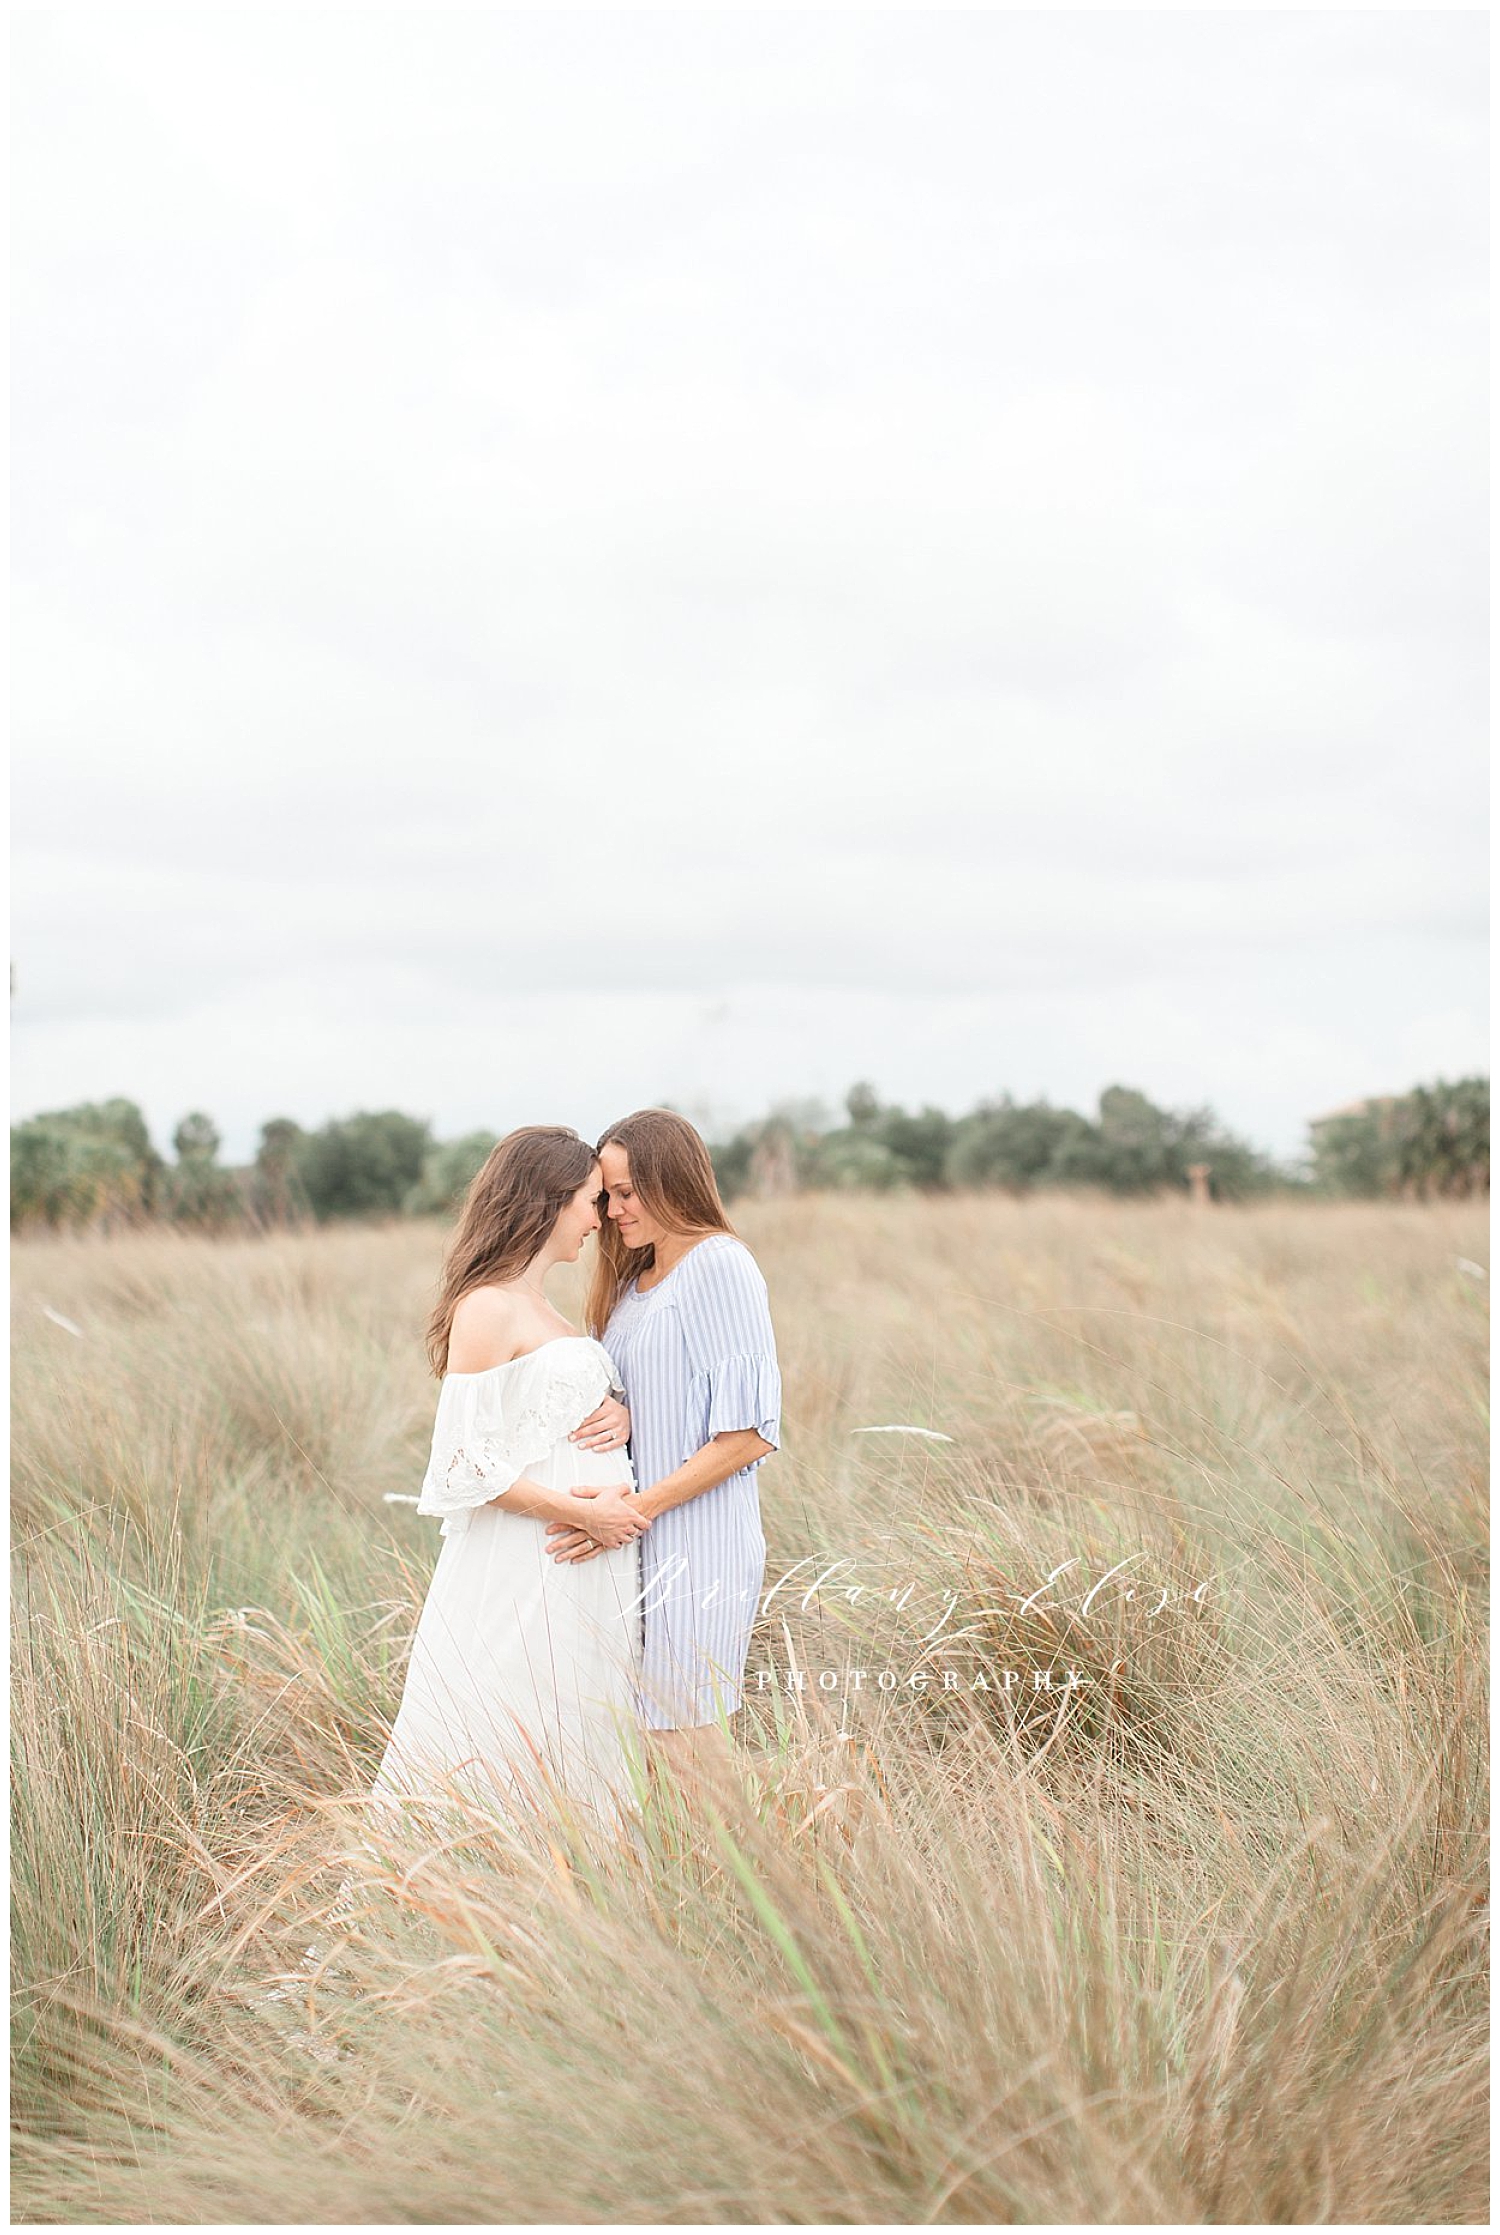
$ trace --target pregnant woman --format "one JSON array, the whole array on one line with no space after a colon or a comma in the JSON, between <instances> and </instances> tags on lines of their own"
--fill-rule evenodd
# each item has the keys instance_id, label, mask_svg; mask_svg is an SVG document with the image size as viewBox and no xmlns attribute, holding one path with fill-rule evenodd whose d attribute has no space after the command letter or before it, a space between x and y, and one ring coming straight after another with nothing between
<instances>
[{"instance_id":1,"label":"pregnant woman","mask_svg":"<svg viewBox=\"0 0 1500 2235\"><path fill-rule=\"evenodd\" d=\"M739 1707L747 1650L764 1574L766 1550L754 1472L779 1441L781 1385L765 1280L724 1213L706 1144L693 1126L674 1112L648 1108L610 1127L598 1146L608 1211L586 1317L619 1369L629 1409L638 1512L653 1524L641 1544L643 1641L639 1715L683 1770L720 1748L723 1719ZM565 1517L547 1527L555 1559L565 1571L598 1565L598 1542ZM583 1448L599 1447L601 1431L586 1424L573 1439Z\"/></svg>"},{"instance_id":2,"label":"pregnant woman","mask_svg":"<svg viewBox=\"0 0 1500 2235\"><path fill-rule=\"evenodd\" d=\"M428 1335L429 1358L441 1381L432 1449L417 1510L442 1518L442 1548L419 1621L398 1714L370 1798L376 1813L408 1796L433 1798L436 1776L515 1813L553 1789L609 1821L613 1794L626 1786L625 1742L638 1728L634 1703L640 1656L639 1540L651 1522L636 1496L627 1450L628 1414L607 1394L617 1383L612 1360L598 1341L580 1334L547 1302L543 1284L552 1266L576 1261L587 1237L600 1229L601 1171L594 1151L571 1129L529 1126L500 1140L470 1187L446 1260ZM590 1563L559 1565L547 1556L545 1529L563 1517L599 1557Z\"/></svg>"}]
</instances>

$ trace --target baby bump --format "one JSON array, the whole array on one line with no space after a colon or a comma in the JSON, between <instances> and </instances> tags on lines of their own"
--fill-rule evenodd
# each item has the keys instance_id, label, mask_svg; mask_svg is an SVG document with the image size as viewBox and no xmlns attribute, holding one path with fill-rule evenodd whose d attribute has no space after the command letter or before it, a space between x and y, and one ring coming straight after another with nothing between
<instances>
[{"instance_id":1,"label":"baby bump","mask_svg":"<svg viewBox=\"0 0 1500 2235\"><path fill-rule=\"evenodd\" d=\"M590 1451L563 1438L551 1450L545 1458L528 1466L526 1472L529 1478L548 1488L569 1490L580 1487L597 1488L615 1485L634 1490L636 1483L628 1451L624 1449L607 1452Z\"/></svg>"}]
</instances>

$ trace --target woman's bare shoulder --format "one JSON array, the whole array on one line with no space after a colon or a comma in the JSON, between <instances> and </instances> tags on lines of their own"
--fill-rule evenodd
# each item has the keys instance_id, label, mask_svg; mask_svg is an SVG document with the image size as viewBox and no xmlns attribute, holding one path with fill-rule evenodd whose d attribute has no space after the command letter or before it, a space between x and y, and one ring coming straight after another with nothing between
<instances>
[{"instance_id":1,"label":"woman's bare shoulder","mask_svg":"<svg viewBox=\"0 0 1500 2235\"><path fill-rule=\"evenodd\" d=\"M469 1290L456 1304L450 1329L448 1367L453 1372L483 1371L490 1366L508 1361L520 1346L525 1311L521 1297L512 1289L492 1283Z\"/></svg>"}]
</instances>

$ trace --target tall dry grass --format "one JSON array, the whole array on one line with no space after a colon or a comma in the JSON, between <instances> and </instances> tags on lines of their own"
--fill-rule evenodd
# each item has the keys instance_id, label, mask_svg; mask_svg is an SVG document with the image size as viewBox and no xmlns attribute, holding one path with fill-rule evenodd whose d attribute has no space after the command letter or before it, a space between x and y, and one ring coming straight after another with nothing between
<instances>
[{"instance_id":1,"label":"tall dry grass","mask_svg":"<svg viewBox=\"0 0 1500 2235\"><path fill-rule=\"evenodd\" d=\"M175 1238L26 1244L16 1255L12 1884L17 2218L56 2222L1480 2222L1485 2216L1485 1284L1457 1261L1486 1259L1484 1214L1470 1207L1255 1207L827 1199L747 1207L741 1222L769 1277L786 1379L783 1451L761 1476L771 1563L741 1741L742 1779L715 1793L643 1783L639 1834L610 1847L566 1821L510 1828L473 1814L362 1844L357 1801L377 1760L436 1547L435 1526L382 1496L417 1489L435 1402L419 1339L442 1236L427 1226L218 1245ZM896 1422L953 1439L857 1433Z\"/></svg>"}]
</instances>

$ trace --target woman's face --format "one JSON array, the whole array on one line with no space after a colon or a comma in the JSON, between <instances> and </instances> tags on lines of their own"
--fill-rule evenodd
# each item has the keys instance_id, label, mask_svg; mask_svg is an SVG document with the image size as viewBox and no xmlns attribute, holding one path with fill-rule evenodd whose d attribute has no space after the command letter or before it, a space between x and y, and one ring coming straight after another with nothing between
<instances>
[{"instance_id":1,"label":"woman's face","mask_svg":"<svg viewBox=\"0 0 1500 2235\"><path fill-rule=\"evenodd\" d=\"M657 1244L666 1238L668 1230L648 1213L636 1198L631 1183L627 1152L619 1143L609 1142L601 1149L600 1164L604 1187L607 1191L607 1216L616 1226L625 1245L633 1249Z\"/></svg>"},{"instance_id":2,"label":"woman's face","mask_svg":"<svg viewBox=\"0 0 1500 2235\"><path fill-rule=\"evenodd\" d=\"M602 1184L600 1165L596 1162L587 1178L560 1211L553 1233L559 1262L576 1262L587 1236L599 1231L600 1221L598 1202Z\"/></svg>"}]
</instances>

